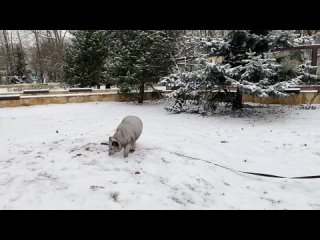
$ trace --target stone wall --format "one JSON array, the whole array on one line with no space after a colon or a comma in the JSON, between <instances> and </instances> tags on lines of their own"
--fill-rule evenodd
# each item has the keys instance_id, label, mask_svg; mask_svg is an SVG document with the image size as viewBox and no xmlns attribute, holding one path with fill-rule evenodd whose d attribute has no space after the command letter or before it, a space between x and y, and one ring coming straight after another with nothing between
<instances>
[{"instance_id":1,"label":"stone wall","mask_svg":"<svg viewBox=\"0 0 320 240\"><path fill-rule=\"evenodd\" d=\"M68 93L64 91L51 92L46 94L21 94L16 95L0 94L0 107L7 107L28 106L35 105L54 104L77 103L90 102L111 101L124 102L133 100L133 93L129 94L123 94L108 90L93 90L92 92L86 93ZM320 104L320 89L315 89L317 87L312 87L313 89L306 89L302 90L298 89L293 93L288 97L273 97L261 98L254 95L244 94L243 97L243 102L248 102L266 104L281 104L290 105L313 104ZM146 92L144 98L146 100L154 100L162 98L171 91L163 91L161 92Z\"/></svg>"},{"instance_id":2,"label":"stone wall","mask_svg":"<svg viewBox=\"0 0 320 240\"><path fill-rule=\"evenodd\" d=\"M248 102L266 104L278 104L291 105L312 104L320 104L320 94L316 91L310 91L308 92L301 92L297 94L292 94L288 97L273 97L261 98L253 95L245 94L243 97L243 102Z\"/></svg>"},{"instance_id":3,"label":"stone wall","mask_svg":"<svg viewBox=\"0 0 320 240\"><path fill-rule=\"evenodd\" d=\"M2 101L0 96L0 107L9 107L28 106L35 105L54 104L77 103L90 102L109 101L113 101L124 102L130 100L133 94L129 95L120 94L115 92L111 92L107 93L88 93L70 94L42 95L20 96L20 99L16 100L9 100L7 99ZM144 100L154 100L159 99L163 97L163 95L156 92L146 92L144 96ZM5 95L8 96L10 95Z\"/></svg>"}]
</instances>

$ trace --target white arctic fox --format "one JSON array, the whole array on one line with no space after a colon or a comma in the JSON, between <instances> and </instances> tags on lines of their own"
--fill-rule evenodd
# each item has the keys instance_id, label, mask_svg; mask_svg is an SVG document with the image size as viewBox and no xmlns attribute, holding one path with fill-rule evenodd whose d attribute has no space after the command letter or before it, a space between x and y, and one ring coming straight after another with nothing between
<instances>
[{"instance_id":1,"label":"white arctic fox","mask_svg":"<svg viewBox=\"0 0 320 240\"><path fill-rule=\"evenodd\" d=\"M116 133L111 137L109 137L109 155L112 155L120 151L124 148L124 157L128 157L129 152L133 152L135 149L135 143L137 139L138 139L142 132L143 126L141 119L135 116L129 116L125 117L117 128Z\"/></svg>"}]
</instances>

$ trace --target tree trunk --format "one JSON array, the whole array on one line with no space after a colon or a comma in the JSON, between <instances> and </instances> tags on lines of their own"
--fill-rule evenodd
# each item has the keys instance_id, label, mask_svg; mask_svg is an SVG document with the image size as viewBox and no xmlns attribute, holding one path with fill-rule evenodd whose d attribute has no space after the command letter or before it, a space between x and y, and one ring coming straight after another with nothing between
<instances>
[{"instance_id":1,"label":"tree trunk","mask_svg":"<svg viewBox=\"0 0 320 240\"><path fill-rule=\"evenodd\" d=\"M12 38L12 30L10 36L11 36L10 39L11 49L11 53L14 69L15 67L15 73L16 71L16 61L14 48Z\"/></svg>"},{"instance_id":2,"label":"tree trunk","mask_svg":"<svg viewBox=\"0 0 320 240\"><path fill-rule=\"evenodd\" d=\"M48 70L48 81L52 81L53 77L53 75L52 71Z\"/></svg>"},{"instance_id":3,"label":"tree trunk","mask_svg":"<svg viewBox=\"0 0 320 240\"><path fill-rule=\"evenodd\" d=\"M12 62L10 52L9 44L8 40L7 31L5 30L3 30L3 34L5 43L6 54L6 58L8 66L8 75L11 75L12 67L13 69Z\"/></svg>"},{"instance_id":4,"label":"tree trunk","mask_svg":"<svg viewBox=\"0 0 320 240\"><path fill-rule=\"evenodd\" d=\"M143 103L144 99L144 83L140 83L139 96L138 103Z\"/></svg>"},{"instance_id":5,"label":"tree trunk","mask_svg":"<svg viewBox=\"0 0 320 240\"><path fill-rule=\"evenodd\" d=\"M1 47L2 53L5 58L6 70L6 78L5 82L8 83L9 83L9 69L8 60L6 54L5 48L2 46Z\"/></svg>"},{"instance_id":6,"label":"tree trunk","mask_svg":"<svg viewBox=\"0 0 320 240\"><path fill-rule=\"evenodd\" d=\"M34 32L36 41L36 44L38 59L39 66L40 70L39 68L40 72L40 79L43 84L44 80L43 73L43 68L42 64L41 55L38 36L36 29Z\"/></svg>"},{"instance_id":7,"label":"tree trunk","mask_svg":"<svg viewBox=\"0 0 320 240\"><path fill-rule=\"evenodd\" d=\"M237 88L236 96L232 103L232 108L233 110L237 110L242 109L243 106L242 101L242 92L240 90L239 85Z\"/></svg>"},{"instance_id":8,"label":"tree trunk","mask_svg":"<svg viewBox=\"0 0 320 240\"><path fill-rule=\"evenodd\" d=\"M17 34L19 42L20 49L22 57L23 63L24 65L23 66L24 74L26 74L26 68L25 59L25 55L23 49L22 42L20 36L19 30L17 30Z\"/></svg>"},{"instance_id":9,"label":"tree trunk","mask_svg":"<svg viewBox=\"0 0 320 240\"><path fill-rule=\"evenodd\" d=\"M6 80L8 84L9 82L9 71L10 73L8 60L6 57Z\"/></svg>"},{"instance_id":10,"label":"tree trunk","mask_svg":"<svg viewBox=\"0 0 320 240\"><path fill-rule=\"evenodd\" d=\"M53 75L53 82L56 82L57 80L57 72L55 68Z\"/></svg>"}]
</instances>

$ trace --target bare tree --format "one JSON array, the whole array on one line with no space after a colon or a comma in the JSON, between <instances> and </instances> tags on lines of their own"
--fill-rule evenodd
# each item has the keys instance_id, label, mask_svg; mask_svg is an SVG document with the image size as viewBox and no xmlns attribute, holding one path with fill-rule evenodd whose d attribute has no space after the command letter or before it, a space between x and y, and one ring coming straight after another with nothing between
<instances>
[{"instance_id":1,"label":"bare tree","mask_svg":"<svg viewBox=\"0 0 320 240\"><path fill-rule=\"evenodd\" d=\"M39 38L37 30L33 30L32 32L34 33L36 42L37 58L39 66L40 74L40 79L42 83L44 82L43 67L41 56L40 45Z\"/></svg>"},{"instance_id":2,"label":"bare tree","mask_svg":"<svg viewBox=\"0 0 320 240\"><path fill-rule=\"evenodd\" d=\"M65 51L65 43L68 35L66 30L2 30L0 33L0 73L2 70L3 76L9 76L18 71L20 73L26 73L31 67L31 71L35 72L41 82L43 82L45 77L48 76L50 80L57 81L61 73ZM6 69L6 73L4 73Z\"/></svg>"},{"instance_id":3,"label":"bare tree","mask_svg":"<svg viewBox=\"0 0 320 240\"><path fill-rule=\"evenodd\" d=\"M3 30L3 35L5 48L6 52L7 68L7 76L10 75L13 68L12 57L10 53L9 41L8 40L7 30Z\"/></svg>"},{"instance_id":4,"label":"bare tree","mask_svg":"<svg viewBox=\"0 0 320 240\"><path fill-rule=\"evenodd\" d=\"M22 43L20 35L19 30L16 30L19 43L20 51L22 55L23 60L25 63L25 53L24 52ZM26 72L26 65L24 65L24 72Z\"/></svg>"},{"instance_id":5,"label":"bare tree","mask_svg":"<svg viewBox=\"0 0 320 240\"><path fill-rule=\"evenodd\" d=\"M58 30L46 30L46 32L41 35L42 39L41 46L41 53L45 70L50 80L56 81L60 74L62 68L64 52L66 31Z\"/></svg>"}]
</instances>

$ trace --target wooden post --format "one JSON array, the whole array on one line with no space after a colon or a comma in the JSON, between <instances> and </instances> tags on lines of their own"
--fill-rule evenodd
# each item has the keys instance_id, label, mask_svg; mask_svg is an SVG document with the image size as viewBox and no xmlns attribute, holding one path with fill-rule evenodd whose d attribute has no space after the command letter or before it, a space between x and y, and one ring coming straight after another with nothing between
<instances>
[{"instance_id":1,"label":"wooden post","mask_svg":"<svg viewBox=\"0 0 320 240\"><path fill-rule=\"evenodd\" d=\"M317 60L318 46L314 46L313 48L312 46L312 58L311 65L313 66L317 66ZM316 74L317 70L316 68L314 74Z\"/></svg>"},{"instance_id":2,"label":"wooden post","mask_svg":"<svg viewBox=\"0 0 320 240\"><path fill-rule=\"evenodd\" d=\"M317 57L318 47L313 47L312 50L312 60L311 65L313 66L317 66Z\"/></svg>"}]
</instances>

